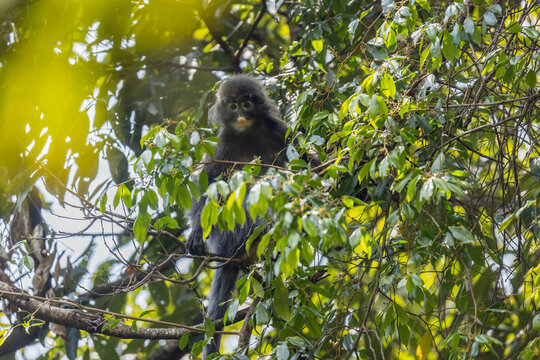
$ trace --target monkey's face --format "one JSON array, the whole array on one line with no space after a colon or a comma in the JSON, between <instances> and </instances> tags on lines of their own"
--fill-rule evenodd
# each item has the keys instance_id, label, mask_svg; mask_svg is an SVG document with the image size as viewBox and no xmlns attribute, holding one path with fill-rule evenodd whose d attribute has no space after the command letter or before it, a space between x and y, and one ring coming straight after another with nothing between
<instances>
[{"instance_id":1,"label":"monkey's face","mask_svg":"<svg viewBox=\"0 0 540 360\"><path fill-rule=\"evenodd\" d=\"M226 125L231 127L239 132L243 132L249 129L254 125L256 117L255 112L256 104L254 99L245 96L241 97L230 97L224 100L222 104L222 109L225 114Z\"/></svg>"},{"instance_id":2,"label":"monkey's face","mask_svg":"<svg viewBox=\"0 0 540 360\"><path fill-rule=\"evenodd\" d=\"M264 115L268 113L268 109L265 106L266 96L263 88L257 81L250 77L242 75L236 75L225 81L219 89L217 94L216 117L227 128L239 133L245 133L260 126L258 123L263 121Z\"/></svg>"}]
</instances>

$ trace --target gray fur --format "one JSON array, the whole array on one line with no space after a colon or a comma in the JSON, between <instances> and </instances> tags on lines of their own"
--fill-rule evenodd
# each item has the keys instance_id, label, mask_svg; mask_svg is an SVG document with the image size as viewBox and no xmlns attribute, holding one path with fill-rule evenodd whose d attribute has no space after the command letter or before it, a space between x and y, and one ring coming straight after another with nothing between
<instances>
[{"instance_id":1,"label":"gray fur","mask_svg":"<svg viewBox=\"0 0 540 360\"><path fill-rule=\"evenodd\" d=\"M214 154L214 159L247 162L259 157L263 164L286 166L286 140L287 124L279 118L277 106L268 98L262 85L250 76L244 75L236 75L222 83L218 90L216 103L210 111L210 116L220 126L218 136L221 141ZM233 231L220 231L216 225L212 229L205 244L202 238L202 229L200 223L200 216L207 199L203 197L198 201L194 202L191 212L192 231L186 243L189 253L196 255L204 255L208 251L215 256L241 258L247 262L256 261L246 256L244 245L247 239L254 229L263 224L263 220L257 219L254 223L248 215L243 226L237 225ZM241 270L237 265L229 263L215 271L211 287L207 312L209 318L215 320L221 319L226 311ZM210 163L204 166L210 183L221 175L225 176L232 168L231 164L217 163ZM202 358L219 351L221 336L215 335L209 345L204 350ZM249 126L238 126L238 118L243 116L250 122ZM242 165L235 168L241 169Z\"/></svg>"}]
</instances>

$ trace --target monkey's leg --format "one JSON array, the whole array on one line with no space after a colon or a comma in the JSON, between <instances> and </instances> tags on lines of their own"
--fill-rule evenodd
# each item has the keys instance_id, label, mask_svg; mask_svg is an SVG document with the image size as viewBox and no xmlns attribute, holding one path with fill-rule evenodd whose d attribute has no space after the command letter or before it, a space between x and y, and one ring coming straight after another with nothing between
<instances>
[{"instance_id":1,"label":"monkey's leg","mask_svg":"<svg viewBox=\"0 0 540 360\"><path fill-rule=\"evenodd\" d=\"M238 277L240 273L240 269L234 265L229 264L215 270L208 299L209 301L207 312L208 317L213 320L222 319L229 306L228 300L230 300L232 296L232 292L235 288ZM203 349L203 360L210 354L219 352L221 341L221 335L215 334L210 343ZM216 327L216 330L222 330L224 327ZM224 302L227 302L225 304L219 305Z\"/></svg>"}]
</instances>

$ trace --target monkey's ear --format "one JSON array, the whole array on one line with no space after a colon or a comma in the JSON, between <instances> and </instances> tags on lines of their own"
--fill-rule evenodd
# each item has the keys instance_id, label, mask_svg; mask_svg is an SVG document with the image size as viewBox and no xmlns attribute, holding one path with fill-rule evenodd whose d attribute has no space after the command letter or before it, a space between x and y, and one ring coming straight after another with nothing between
<instances>
[{"instance_id":1,"label":"monkey's ear","mask_svg":"<svg viewBox=\"0 0 540 360\"><path fill-rule=\"evenodd\" d=\"M219 125L220 121L218 114L218 104L219 100L209 109L208 114L208 118L209 118L211 122L216 123Z\"/></svg>"},{"instance_id":2,"label":"monkey's ear","mask_svg":"<svg viewBox=\"0 0 540 360\"><path fill-rule=\"evenodd\" d=\"M218 89L215 94L216 98L216 103L219 102L223 101L223 99L221 95L221 91L218 91L222 88L220 87L218 87Z\"/></svg>"}]
</instances>

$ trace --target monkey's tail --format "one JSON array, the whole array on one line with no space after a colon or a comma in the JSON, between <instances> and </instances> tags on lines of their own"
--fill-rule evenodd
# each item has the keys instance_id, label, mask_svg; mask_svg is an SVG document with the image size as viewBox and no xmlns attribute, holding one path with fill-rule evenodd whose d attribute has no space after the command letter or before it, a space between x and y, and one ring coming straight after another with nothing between
<instances>
[{"instance_id":1,"label":"monkey's tail","mask_svg":"<svg viewBox=\"0 0 540 360\"><path fill-rule=\"evenodd\" d=\"M232 292L236 286L236 282L240 273L240 267L230 264L224 266L215 270L208 299L209 299L207 314L210 319L215 320L222 319L229 306L228 300L230 300L232 296ZM203 349L203 360L210 354L219 352L221 341L221 335L215 334L211 342ZM216 327L216 330L222 330L223 327Z\"/></svg>"}]
</instances>

